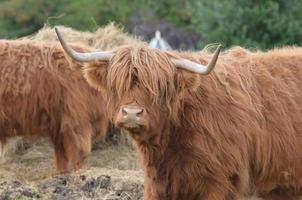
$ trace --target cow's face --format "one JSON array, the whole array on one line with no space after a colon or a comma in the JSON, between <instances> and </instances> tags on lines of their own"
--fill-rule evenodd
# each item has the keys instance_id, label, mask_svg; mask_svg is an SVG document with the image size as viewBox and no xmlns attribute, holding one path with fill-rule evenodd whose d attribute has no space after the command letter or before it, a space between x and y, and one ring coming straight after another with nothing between
<instances>
[{"instance_id":1,"label":"cow's face","mask_svg":"<svg viewBox=\"0 0 302 200\"><path fill-rule=\"evenodd\" d=\"M182 99L182 93L185 87L184 83L188 83L182 81L185 73L190 74L194 79L198 79L198 75L191 73L177 70L168 57L168 55L164 54L159 50L146 48L135 48L125 47L117 50L112 58L109 62L98 62L90 63L85 67L84 72L86 78L90 84L99 89L106 94L108 101L108 113L112 121L116 126L129 132L135 140L146 141L153 140L167 128L168 128L171 122L175 123L178 119L178 114Z\"/></svg>"},{"instance_id":2,"label":"cow's face","mask_svg":"<svg viewBox=\"0 0 302 200\"><path fill-rule=\"evenodd\" d=\"M118 127L127 131L134 139L142 141L148 141L153 138L159 133L163 130L164 126L167 122L168 117L167 110L165 112L164 106L160 104L153 102L152 95L144 91L142 91L140 87L135 86L129 90L122 98L118 98L110 103L113 104L111 108L115 107L112 117L114 124Z\"/></svg>"},{"instance_id":3,"label":"cow's face","mask_svg":"<svg viewBox=\"0 0 302 200\"><path fill-rule=\"evenodd\" d=\"M91 85L103 92L108 101L108 112L109 116L116 126L126 130L132 135L134 139L146 142L151 140L155 140L170 127L178 124L183 113L184 99L188 97L200 84L200 79L199 74L207 74L214 68L220 51L220 46L216 51L212 59L207 66L204 66L186 59L181 58L178 53L168 52L163 52L158 49L154 49L144 45L135 47L129 46L120 47L112 52L104 52L82 53L76 52L69 47L64 41L56 29L60 41L65 51L74 59L80 61L89 62L84 69L84 76Z\"/></svg>"}]
</instances>

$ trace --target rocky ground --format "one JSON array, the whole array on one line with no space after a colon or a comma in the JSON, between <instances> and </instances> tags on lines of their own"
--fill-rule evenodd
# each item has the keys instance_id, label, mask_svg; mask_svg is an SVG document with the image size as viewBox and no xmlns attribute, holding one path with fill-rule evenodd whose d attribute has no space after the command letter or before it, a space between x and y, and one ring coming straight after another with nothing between
<instances>
[{"instance_id":1,"label":"rocky ground","mask_svg":"<svg viewBox=\"0 0 302 200\"><path fill-rule=\"evenodd\" d=\"M39 140L39 141L21 146L21 150L10 147L4 158L1 158L0 171L0 200L12 200L51 199L67 199L71 200L84 199L115 200L138 200L143 199L143 173L137 163L135 154L132 148L127 144L100 143L94 146L93 151L87 160L84 168L77 172L64 175L57 175L54 170L53 159L53 150L50 144L45 140Z\"/></svg>"},{"instance_id":2,"label":"rocky ground","mask_svg":"<svg viewBox=\"0 0 302 200\"><path fill-rule=\"evenodd\" d=\"M138 171L126 170L127 171L93 168L80 173L50 177L36 182L31 182L16 180L2 180L0 184L0 200L13 199L19 200L38 199L55 199L59 200L68 199L88 199L111 200L137 200L142 199L143 189L142 173Z\"/></svg>"}]
</instances>

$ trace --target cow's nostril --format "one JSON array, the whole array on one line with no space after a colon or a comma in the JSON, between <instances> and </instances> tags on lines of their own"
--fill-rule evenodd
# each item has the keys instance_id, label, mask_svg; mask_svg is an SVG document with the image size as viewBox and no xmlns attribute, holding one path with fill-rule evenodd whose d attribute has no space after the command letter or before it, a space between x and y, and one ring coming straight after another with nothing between
<instances>
[{"instance_id":1,"label":"cow's nostril","mask_svg":"<svg viewBox=\"0 0 302 200\"><path fill-rule=\"evenodd\" d=\"M139 107L129 106L124 106L123 108L122 106L120 113L121 111L121 115L125 118L125 117L128 118L133 118L133 119L137 117L141 117L144 113L144 109Z\"/></svg>"},{"instance_id":2,"label":"cow's nostril","mask_svg":"<svg viewBox=\"0 0 302 200\"><path fill-rule=\"evenodd\" d=\"M141 110L136 113L137 118L138 117L142 115L144 111L142 108Z\"/></svg>"},{"instance_id":3,"label":"cow's nostril","mask_svg":"<svg viewBox=\"0 0 302 200\"><path fill-rule=\"evenodd\" d=\"M126 116L128 114L125 108L123 106L122 111L123 116Z\"/></svg>"}]
</instances>

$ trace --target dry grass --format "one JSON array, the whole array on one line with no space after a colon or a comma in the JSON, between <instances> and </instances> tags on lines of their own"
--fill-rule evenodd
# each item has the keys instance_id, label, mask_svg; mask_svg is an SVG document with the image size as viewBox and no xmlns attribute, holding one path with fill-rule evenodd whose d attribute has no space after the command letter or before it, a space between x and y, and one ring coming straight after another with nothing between
<instances>
[{"instance_id":1,"label":"dry grass","mask_svg":"<svg viewBox=\"0 0 302 200\"><path fill-rule=\"evenodd\" d=\"M13 149L8 149L9 153L5 156L6 158L4 162L0 166L0 179L14 179L22 181L37 181L56 174L54 170L53 155L53 149L50 143L45 139L40 139L40 140L33 142L31 146L22 152L17 152L9 151ZM98 144L98 148L93 151L88 158L84 167L85 169L94 168L105 168L109 169L130 170L139 170L139 167L137 163L135 154L132 148L127 145L116 146L114 145L106 145Z\"/></svg>"},{"instance_id":2,"label":"dry grass","mask_svg":"<svg viewBox=\"0 0 302 200\"><path fill-rule=\"evenodd\" d=\"M62 188L67 191L72 190L79 198L74 199L94 199L93 197L89 198L90 193L82 190L83 184L94 178L96 178L102 175L108 175L111 179L111 187L105 190L100 190L94 189L93 194L99 197L97 199L120 199L120 197L115 194L119 191L122 191L124 196L132 196L130 199L136 200L141 198L142 194L143 176L143 171L139 168L135 154L132 148L127 145L122 145L118 146L105 144L98 144L96 149L92 152L86 161L84 168L75 173L71 173L68 177L70 178L67 188ZM11 151L8 155L8 159L4 163L0 164L0 184L4 181L10 185L15 181L21 182L25 188L28 187L38 192L42 199L57 199L54 196L54 190L61 185L56 183L62 178L54 171L53 156L53 149L49 142L45 139L40 139L32 144L31 146L23 151L19 151L14 154ZM84 176L87 181L83 181L78 177L83 177ZM9 191L14 193L16 189L13 187ZM39 189L44 185L50 185L43 189ZM0 194L4 191L0 189Z\"/></svg>"},{"instance_id":3,"label":"dry grass","mask_svg":"<svg viewBox=\"0 0 302 200\"><path fill-rule=\"evenodd\" d=\"M129 44L135 45L145 43L141 39L128 34L124 32L122 28L117 26L113 22L105 26L100 27L94 32L83 32L73 29L69 27L61 26L57 26L60 31L68 43L80 43L98 50L110 50L118 46ZM53 27L45 26L36 33L32 35L21 38L22 39L29 39L37 41L58 41L58 40Z\"/></svg>"}]
</instances>

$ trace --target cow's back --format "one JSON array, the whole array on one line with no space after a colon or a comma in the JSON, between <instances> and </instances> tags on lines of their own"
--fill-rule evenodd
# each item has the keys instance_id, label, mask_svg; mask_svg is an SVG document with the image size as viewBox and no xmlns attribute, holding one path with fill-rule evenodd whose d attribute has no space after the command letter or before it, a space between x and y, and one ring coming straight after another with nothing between
<instances>
[{"instance_id":1,"label":"cow's back","mask_svg":"<svg viewBox=\"0 0 302 200\"><path fill-rule=\"evenodd\" d=\"M219 59L215 70L209 75L200 77L200 87L195 91L187 95L185 104L184 113L185 118L182 118L182 128L178 132L182 134L188 132L186 139L194 142L196 148L201 152L212 152L205 155L210 159L219 160L218 164L213 167L217 168L216 174L220 173L227 177L235 177L235 185L239 193L247 194L255 192L265 193L279 187L286 188L294 188L302 191L302 109L301 105L302 95L302 48L288 48L278 49L267 52L251 52L241 48L234 48L222 54ZM209 56L193 54L192 58L204 63ZM223 176L217 179L223 180Z\"/></svg>"},{"instance_id":2,"label":"cow's back","mask_svg":"<svg viewBox=\"0 0 302 200\"><path fill-rule=\"evenodd\" d=\"M249 155L250 181L255 185L258 191L265 190L269 190L275 188L279 185L291 188L302 188L302 129L302 109L301 105L302 95L302 48L296 48L292 47L272 50L268 52L245 52L240 49L236 49L232 50L222 57L222 67L216 71L221 72L230 94L229 103L236 104L244 110L246 114L238 115L238 120L241 124L241 132L246 135L246 141L240 144L247 144ZM229 116L233 115L232 105L224 110L230 109ZM239 127L234 127L229 123L230 130L234 130Z\"/></svg>"},{"instance_id":3,"label":"cow's back","mask_svg":"<svg viewBox=\"0 0 302 200\"><path fill-rule=\"evenodd\" d=\"M7 134L30 135L35 134L39 135L44 134L54 134L59 131L61 124L62 118L66 116L71 119L78 119L73 122L79 125L97 122L98 120L106 118L104 112L104 100L98 92L88 86L82 75L81 70L76 68L77 63L71 63L65 56L58 43L46 43L27 41L2 41L0 45L0 112L1 110L0 121L2 135ZM95 130L97 130L100 125L96 123Z\"/></svg>"},{"instance_id":4,"label":"cow's back","mask_svg":"<svg viewBox=\"0 0 302 200\"><path fill-rule=\"evenodd\" d=\"M255 64L255 69L253 74L255 78L255 85L257 85L261 108L264 118L262 126L264 131L257 137L260 152L255 152L255 160L259 166L255 171L258 175L258 182L275 182L276 185L288 185L295 188L302 188L302 166L302 109L301 105L302 95L302 48L284 48L275 50L265 53L255 53L252 59Z\"/></svg>"}]
</instances>

